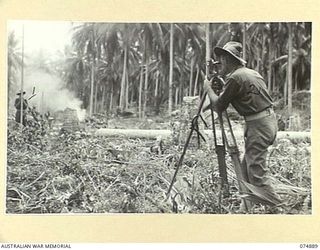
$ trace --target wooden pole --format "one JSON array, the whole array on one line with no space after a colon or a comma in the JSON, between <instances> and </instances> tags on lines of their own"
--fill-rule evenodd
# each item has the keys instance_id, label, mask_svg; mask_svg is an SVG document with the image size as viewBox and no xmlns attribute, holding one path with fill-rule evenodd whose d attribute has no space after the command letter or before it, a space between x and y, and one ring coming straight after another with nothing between
<instances>
[{"instance_id":1,"label":"wooden pole","mask_svg":"<svg viewBox=\"0 0 320 250\"><path fill-rule=\"evenodd\" d=\"M24 99L23 95L24 87L24 23L22 26L22 47L21 64L21 81L20 98L20 120L21 126L23 123L23 107Z\"/></svg>"}]
</instances>

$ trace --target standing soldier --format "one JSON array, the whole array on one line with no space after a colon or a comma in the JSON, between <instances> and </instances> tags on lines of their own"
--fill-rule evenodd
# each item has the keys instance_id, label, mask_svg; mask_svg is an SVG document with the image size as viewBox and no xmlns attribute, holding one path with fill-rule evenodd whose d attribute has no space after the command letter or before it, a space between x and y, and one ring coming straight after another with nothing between
<instances>
[{"instance_id":1,"label":"standing soldier","mask_svg":"<svg viewBox=\"0 0 320 250\"><path fill-rule=\"evenodd\" d=\"M15 101L15 108L17 109L15 117L15 121L18 123L21 123L21 106L22 108L22 122L23 126L26 126L27 120L26 116L27 114L28 103L26 99L22 96L24 96L26 92L24 90L21 94L21 92L17 93L18 96ZM21 104L22 101L22 106Z\"/></svg>"},{"instance_id":2,"label":"standing soldier","mask_svg":"<svg viewBox=\"0 0 320 250\"><path fill-rule=\"evenodd\" d=\"M230 103L245 120L245 152L242 164L242 174L245 181L260 188L274 197L279 200L279 197L273 188L271 180L268 175L269 171L266 163L266 159L268 151L268 147L273 144L277 133L277 122L275 114L272 107L273 103L268 91L265 83L261 75L257 72L244 66L246 62L241 57L242 47L241 43L230 41L223 48L217 47L214 50L215 54L220 57L221 67L221 73L226 76L226 83L223 91L218 97L211 87L211 81L205 80L204 84L204 89L207 93L215 110L218 112L224 111Z\"/></svg>"}]
</instances>

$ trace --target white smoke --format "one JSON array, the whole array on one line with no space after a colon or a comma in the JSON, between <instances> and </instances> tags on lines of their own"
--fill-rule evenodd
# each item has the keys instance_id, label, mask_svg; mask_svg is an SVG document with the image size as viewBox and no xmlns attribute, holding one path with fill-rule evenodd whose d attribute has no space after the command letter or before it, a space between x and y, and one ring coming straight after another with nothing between
<instances>
[{"instance_id":1,"label":"white smoke","mask_svg":"<svg viewBox=\"0 0 320 250\"><path fill-rule=\"evenodd\" d=\"M86 110L81 108L82 101L76 97L74 93L71 92L63 86L61 79L49 73L47 73L41 70L27 70L24 81L25 82L26 98L30 97L32 93L34 87L35 89L36 96L29 100L29 106L36 106L39 111L43 113L47 111L53 112L66 109L67 108L76 109L78 117L80 121L84 120L86 114Z\"/></svg>"}]
</instances>

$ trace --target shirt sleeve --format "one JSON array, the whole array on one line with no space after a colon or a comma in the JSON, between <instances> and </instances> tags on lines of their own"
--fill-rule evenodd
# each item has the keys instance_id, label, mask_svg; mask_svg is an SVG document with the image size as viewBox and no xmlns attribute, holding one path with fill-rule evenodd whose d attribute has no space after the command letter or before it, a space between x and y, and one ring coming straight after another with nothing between
<instances>
[{"instance_id":1,"label":"shirt sleeve","mask_svg":"<svg viewBox=\"0 0 320 250\"><path fill-rule=\"evenodd\" d=\"M228 106L231 101L236 97L237 97L240 91L240 87L236 80L232 79L234 78L229 78L226 83L224 91L221 93L218 99L216 106L218 111L221 112L225 110Z\"/></svg>"}]
</instances>

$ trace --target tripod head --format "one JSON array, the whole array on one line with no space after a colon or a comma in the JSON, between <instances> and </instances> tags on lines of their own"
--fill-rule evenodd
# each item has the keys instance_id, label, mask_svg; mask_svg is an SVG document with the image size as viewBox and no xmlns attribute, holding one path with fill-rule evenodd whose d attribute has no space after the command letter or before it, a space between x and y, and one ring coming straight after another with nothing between
<instances>
[{"instance_id":1,"label":"tripod head","mask_svg":"<svg viewBox=\"0 0 320 250\"><path fill-rule=\"evenodd\" d=\"M218 74L218 65L221 64L219 61L215 61L214 59L210 58L206 63L206 67L208 71L208 75L207 77L209 81L213 75Z\"/></svg>"},{"instance_id":2,"label":"tripod head","mask_svg":"<svg viewBox=\"0 0 320 250\"><path fill-rule=\"evenodd\" d=\"M218 65L221 63L218 61L213 60L215 59L210 58L207 62L206 66L207 68L208 75L206 76L208 80L212 82L212 88L217 95L219 95L221 92L225 83L222 77L219 73Z\"/></svg>"}]
</instances>

